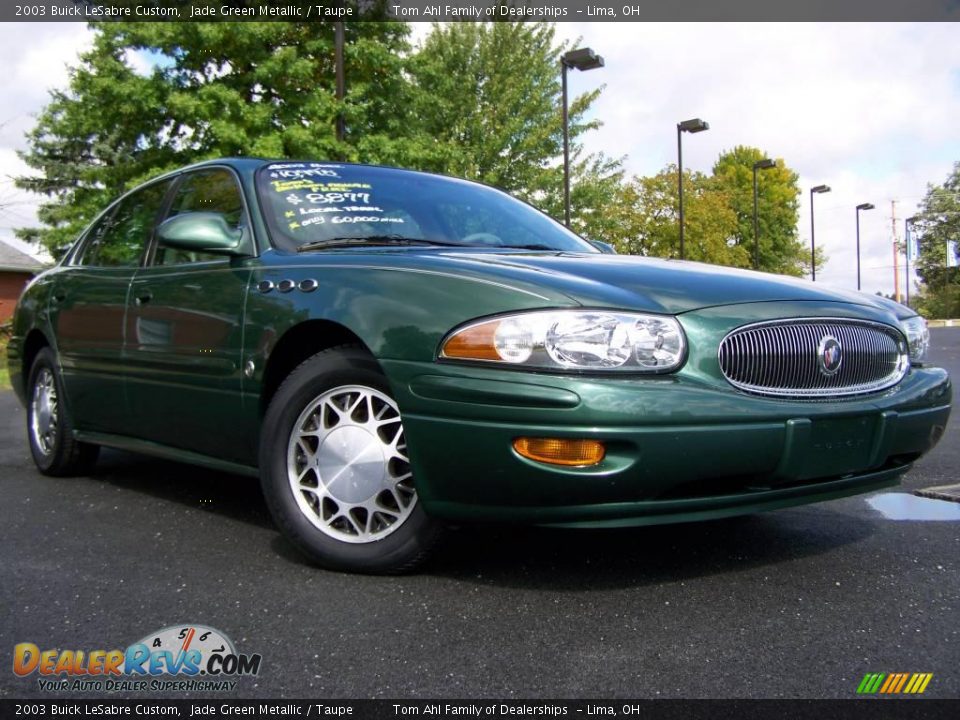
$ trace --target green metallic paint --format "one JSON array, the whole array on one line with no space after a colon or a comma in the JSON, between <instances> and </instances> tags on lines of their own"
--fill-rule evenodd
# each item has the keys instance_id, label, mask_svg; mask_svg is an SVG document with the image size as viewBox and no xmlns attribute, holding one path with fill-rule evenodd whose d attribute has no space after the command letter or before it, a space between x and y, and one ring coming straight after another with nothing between
<instances>
[{"instance_id":1,"label":"green metallic paint","mask_svg":"<svg viewBox=\"0 0 960 720\"><path fill-rule=\"evenodd\" d=\"M56 275L56 269L52 269L32 279L25 288L18 303L17 310L12 319L12 331L7 348L7 360L11 386L21 403L26 404L26 382L25 353L29 353L35 348L51 344L48 334L39 328L49 327L48 296Z\"/></svg>"},{"instance_id":2,"label":"green metallic paint","mask_svg":"<svg viewBox=\"0 0 960 720\"><path fill-rule=\"evenodd\" d=\"M130 418L137 418L127 433L151 441L236 462L253 463L250 454L236 442L225 442L222 433L210 431L221 426L225 418L242 417L244 399L243 355L244 345L242 313L252 271L240 264L226 261L140 268L132 283L126 318L127 331L124 351Z\"/></svg>"},{"instance_id":3,"label":"green metallic paint","mask_svg":"<svg viewBox=\"0 0 960 720\"><path fill-rule=\"evenodd\" d=\"M219 458L192 452L149 441L122 435L109 434L86 431L75 431L74 436L81 441L128 451L140 453L175 461L197 465L220 471L253 477L258 477L259 471L254 467L224 460Z\"/></svg>"},{"instance_id":4,"label":"green metallic paint","mask_svg":"<svg viewBox=\"0 0 960 720\"><path fill-rule=\"evenodd\" d=\"M123 356L125 331L124 320L130 282L136 270L135 266L120 268L65 268L55 275L53 286L48 295L49 336L56 339L55 349L60 363L62 378L68 405L77 427L106 432L123 432L128 426L129 417L126 393L126 367Z\"/></svg>"},{"instance_id":5,"label":"green metallic paint","mask_svg":"<svg viewBox=\"0 0 960 720\"><path fill-rule=\"evenodd\" d=\"M666 500L597 504L577 506L528 508L509 506L479 508L443 502L431 506L431 512L439 517L462 520L468 518L478 521L516 522L568 528L615 528L710 520L787 508L807 503L825 501L878 490L897 485L898 478L910 467L904 467L870 473L861 476L784 489L682 500Z\"/></svg>"},{"instance_id":6,"label":"green metallic paint","mask_svg":"<svg viewBox=\"0 0 960 720\"><path fill-rule=\"evenodd\" d=\"M477 402L489 405L535 408L575 408L581 403L581 399L575 392L547 385L512 381L445 377L434 375L422 375L410 381L410 391L421 398L432 400L466 402Z\"/></svg>"},{"instance_id":7,"label":"green metallic paint","mask_svg":"<svg viewBox=\"0 0 960 720\"><path fill-rule=\"evenodd\" d=\"M483 249L357 247L298 254L272 250L253 184L260 160L213 162L235 168L246 196L253 256L182 268L140 267L125 294L122 281L103 283L104 303L120 310L121 348L109 357L97 357L95 341L63 334L62 308L47 310L54 289L75 273L99 278L99 273L59 266L38 278L21 299L9 352L11 377L22 378L22 344L30 332L42 332L54 346L72 380L69 401L83 439L230 470L255 473L265 377L282 338L302 327L339 328L360 340L378 360L402 412L419 494L428 512L451 519L495 519L570 525L625 525L718 517L843 496L889 485L938 440L949 415L952 387L944 370L914 367L901 383L887 391L831 402L773 399L745 394L732 388L720 372L716 350L724 334L744 324L787 317L847 317L895 325L911 311L886 300L775 276L681 262L606 255ZM677 315L688 342L688 358L676 373L658 376L521 371L489 364L437 361L439 344L453 328L481 317L525 310L581 307ZM552 467L517 456L511 443L519 435L601 438L609 451L600 465L584 468ZM123 414L127 424L91 423L87 413ZM123 376L129 403L108 380ZM150 301L138 306L135 300L142 290L150 291ZM310 347L337 344L337 332ZM110 407L91 410L88 403L95 397Z\"/></svg>"},{"instance_id":8,"label":"green metallic paint","mask_svg":"<svg viewBox=\"0 0 960 720\"><path fill-rule=\"evenodd\" d=\"M193 212L171 218L157 227L157 234L160 241L165 245L191 251L236 255L249 254L241 241L243 236L243 231L231 229L219 213Z\"/></svg>"}]
</instances>

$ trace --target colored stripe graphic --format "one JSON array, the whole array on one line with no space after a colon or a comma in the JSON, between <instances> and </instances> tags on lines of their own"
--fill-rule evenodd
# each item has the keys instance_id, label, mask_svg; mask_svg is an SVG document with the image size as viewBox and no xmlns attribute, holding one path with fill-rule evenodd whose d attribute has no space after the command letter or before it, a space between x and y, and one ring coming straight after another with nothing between
<instances>
[{"instance_id":1,"label":"colored stripe graphic","mask_svg":"<svg viewBox=\"0 0 960 720\"><path fill-rule=\"evenodd\" d=\"M857 694L923 694L932 679L932 673L866 673L856 690Z\"/></svg>"},{"instance_id":2,"label":"colored stripe graphic","mask_svg":"<svg viewBox=\"0 0 960 720\"><path fill-rule=\"evenodd\" d=\"M912 691L917 694L922 694L926 689L932 678L932 673L922 673L917 676L922 678L917 687Z\"/></svg>"},{"instance_id":3,"label":"colored stripe graphic","mask_svg":"<svg viewBox=\"0 0 960 720\"><path fill-rule=\"evenodd\" d=\"M871 694L876 693L880 686L880 684L886 676L882 673L867 673L864 677L860 685L857 690L857 694Z\"/></svg>"},{"instance_id":4,"label":"colored stripe graphic","mask_svg":"<svg viewBox=\"0 0 960 720\"><path fill-rule=\"evenodd\" d=\"M906 682L909 676L907 673L902 673L894 687L889 691L892 693L899 693Z\"/></svg>"}]
</instances>

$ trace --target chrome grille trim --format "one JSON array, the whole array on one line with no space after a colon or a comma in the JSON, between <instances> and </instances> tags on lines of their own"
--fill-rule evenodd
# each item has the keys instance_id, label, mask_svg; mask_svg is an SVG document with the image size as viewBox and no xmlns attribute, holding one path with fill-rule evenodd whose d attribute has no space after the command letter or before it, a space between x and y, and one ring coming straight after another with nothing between
<instances>
[{"instance_id":1,"label":"chrome grille trim","mask_svg":"<svg viewBox=\"0 0 960 720\"><path fill-rule=\"evenodd\" d=\"M722 374L734 387L753 394L800 399L860 395L885 390L899 383L910 369L907 340L899 328L876 322L843 318L790 318L751 324L734 329L725 336L718 349L718 360ZM818 365L818 346L827 334L836 338L842 347L842 361L835 375L825 375Z\"/></svg>"}]
</instances>

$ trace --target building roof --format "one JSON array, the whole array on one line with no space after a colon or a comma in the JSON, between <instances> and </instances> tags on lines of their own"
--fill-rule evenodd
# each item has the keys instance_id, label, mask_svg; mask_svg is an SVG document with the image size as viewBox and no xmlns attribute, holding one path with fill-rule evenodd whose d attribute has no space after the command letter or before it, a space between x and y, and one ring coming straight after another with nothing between
<instances>
[{"instance_id":1,"label":"building roof","mask_svg":"<svg viewBox=\"0 0 960 720\"><path fill-rule=\"evenodd\" d=\"M40 271L43 267L43 263L27 254L0 240L0 272L5 271L14 271L35 273Z\"/></svg>"}]
</instances>

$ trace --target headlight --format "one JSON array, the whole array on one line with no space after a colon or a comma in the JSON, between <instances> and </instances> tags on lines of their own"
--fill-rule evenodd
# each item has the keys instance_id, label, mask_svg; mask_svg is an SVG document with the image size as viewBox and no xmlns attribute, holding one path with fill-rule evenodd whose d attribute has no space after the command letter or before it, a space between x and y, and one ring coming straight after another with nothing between
<instances>
[{"instance_id":1,"label":"headlight","mask_svg":"<svg viewBox=\"0 0 960 720\"><path fill-rule=\"evenodd\" d=\"M673 317L592 310L561 310L557 311L534 311L504 316L471 324L454 331L441 343L440 357L446 359L481 361L532 368L663 373L675 370L682 364L685 352L685 339L679 323Z\"/></svg>"},{"instance_id":2,"label":"headlight","mask_svg":"<svg viewBox=\"0 0 960 720\"><path fill-rule=\"evenodd\" d=\"M908 339L910 361L914 364L921 364L926 358L930 340L929 330L925 319L919 316L916 316L905 320L901 320L900 324Z\"/></svg>"}]
</instances>

